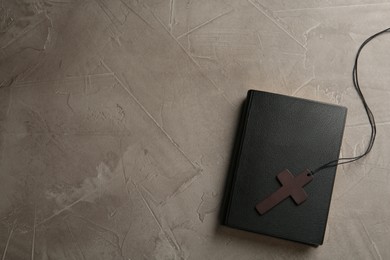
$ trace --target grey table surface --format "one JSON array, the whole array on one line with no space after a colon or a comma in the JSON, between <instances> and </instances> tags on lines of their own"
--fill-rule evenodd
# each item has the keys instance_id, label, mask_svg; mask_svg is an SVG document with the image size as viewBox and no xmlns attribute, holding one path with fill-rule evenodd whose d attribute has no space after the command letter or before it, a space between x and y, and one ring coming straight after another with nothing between
<instances>
[{"instance_id":1,"label":"grey table surface","mask_svg":"<svg viewBox=\"0 0 390 260\"><path fill-rule=\"evenodd\" d=\"M377 141L370 156L356 163L338 168L324 245L317 248L228 228L218 224L218 214L241 105L248 89L262 90L343 105L349 109L342 150L342 156L356 155L364 150L370 131L366 116L352 84L352 67L357 48L368 36L390 26L390 2L381 0L296 1L278 0L145 0L0 0L0 259L369 259L390 259L390 147L389 143L390 55L390 35L385 35L373 41L362 53L359 70L361 85L378 123Z\"/></svg>"}]
</instances>

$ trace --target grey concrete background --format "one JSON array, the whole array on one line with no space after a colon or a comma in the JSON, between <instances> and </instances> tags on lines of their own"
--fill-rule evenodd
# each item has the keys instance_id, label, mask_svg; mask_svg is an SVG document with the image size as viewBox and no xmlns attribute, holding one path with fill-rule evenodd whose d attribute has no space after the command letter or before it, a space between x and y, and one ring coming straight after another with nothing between
<instances>
[{"instance_id":1,"label":"grey concrete background","mask_svg":"<svg viewBox=\"0 0 390 260\"><path fill-rule=\"evenodd\" d=\"M343 156L357 155L364 149L369 137L367 119L352 84L352 67L356 50L364 39L390 25L390 2L381 0L298 1L276 0L145 0L0 0L0 259L390 259L390 163L389 127L390 117L388 101L390 97L390 34L373 41L362 53L360 67L361 85L378 123L377 141L371 154L363 160L338 169L324 246L316 248L227 228L218 224L217 217L241 103L248 89L257 89L344 105L349 111L342 151Z\"/></svg>"}]
</instances>

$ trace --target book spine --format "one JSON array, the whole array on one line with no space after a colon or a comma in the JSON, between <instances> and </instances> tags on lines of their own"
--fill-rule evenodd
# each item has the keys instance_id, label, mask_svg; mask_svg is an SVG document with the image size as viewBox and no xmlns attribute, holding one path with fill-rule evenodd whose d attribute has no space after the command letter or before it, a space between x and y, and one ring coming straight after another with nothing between
<instances>
[{"instance_id":1,"label":"book spine","mask_svg":"<svg viewBox=\"0 0 390 260\"><path fill-rule=\"evenodd\" d=\"M246 102L245 102L243 111L242 112L241 118L237 132L236 142L234 146L231 164L228 176L227 181L224 204L226 209L226 213L223 220L223 224L228 224L230 209L231 202L234 192L237 170L239 164L246 128L251 108L253 94L253 90L249 90L247 96Z\"/></svg>"}]
</instances>

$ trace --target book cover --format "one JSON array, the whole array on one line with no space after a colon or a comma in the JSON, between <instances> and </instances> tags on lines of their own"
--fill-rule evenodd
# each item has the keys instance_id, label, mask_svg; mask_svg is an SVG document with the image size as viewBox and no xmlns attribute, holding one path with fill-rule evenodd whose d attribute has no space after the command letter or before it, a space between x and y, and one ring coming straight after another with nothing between
<instances>
[{"instance_id":1,"label":"book cover","mask_svg":"<svg viewBox=\"0 0 390 260\"><path fill-rule=\"evenodd\" d=\"M313 170L326 163L339 157L340 150L347 112L347 108L336 105L260 91L250 90L245 104L230 172L230 180L226 189L227 197L224 219L224 224L231 227L317 246L323 243L336 171L336 167L328 168L315 175L307 185L302 184L302 189L298 195L307 197L302 204L297 205L296 196L289 196L263 214L256 210L256 205L280 189L283 185L283 178L293 178L309 169Z\"/></svg>"}]
</instances>

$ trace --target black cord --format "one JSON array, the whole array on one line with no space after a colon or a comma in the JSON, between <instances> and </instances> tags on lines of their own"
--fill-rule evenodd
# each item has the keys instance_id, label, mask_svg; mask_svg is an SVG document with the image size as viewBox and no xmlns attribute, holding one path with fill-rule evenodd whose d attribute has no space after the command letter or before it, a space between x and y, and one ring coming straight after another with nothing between
<instances>
[{"instance_id":1,"label":"black cord","mask_svg":"<svg viewBox=\"0 0 390 260\"><path fill-rule=\"evenodd\" d=\"M338 165L350 163L358 160L362 158L368 154L371 150L373 146L376 136L376 125L373 113L367 104L363 94L361 91L358 78L358 60L361 52L365 45L378 36L387 32L390 32L390 28L388 28L375 34L366 39L361 45L358 50L355 59L354 67L352 72L353 84L361 100L367 115L371 129L371 133L369 143L367 147L365 152L358 156L354 157L341 158L333 160L319 167L310 173L313 175L324 169L337 166Z\"/></svg>"}]
</instances>

